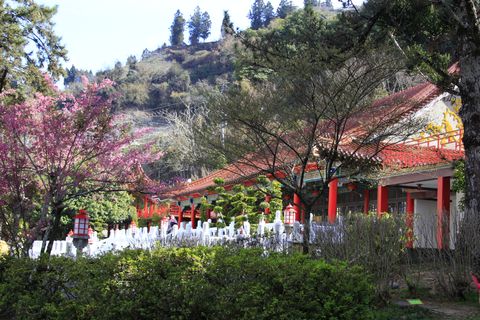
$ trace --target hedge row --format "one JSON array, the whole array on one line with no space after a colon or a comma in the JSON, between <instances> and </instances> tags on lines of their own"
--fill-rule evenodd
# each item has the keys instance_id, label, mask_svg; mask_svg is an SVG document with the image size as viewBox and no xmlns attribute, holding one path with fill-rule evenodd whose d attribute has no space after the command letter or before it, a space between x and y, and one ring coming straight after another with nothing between
<instances>
[{"instance_id":1,"label":"hedge row","mask_svg":"<svg viewBox=\"0 0 480 320\"><path fill-rule=\"evenodd\" d=\"M81 258L76 261L65 258L52 258L48 261L6 258L0 261L0 319L216 319L370 319L373 288L365 274L358 268L351 268L342 263L330 264L298 254L287 255L274 253L267 256L260 250L252 249L206 248L181 248L177 249L160 249L153 251L127 251L117 254L110 254L94 259Z\"/></svg>"}]
</instances>

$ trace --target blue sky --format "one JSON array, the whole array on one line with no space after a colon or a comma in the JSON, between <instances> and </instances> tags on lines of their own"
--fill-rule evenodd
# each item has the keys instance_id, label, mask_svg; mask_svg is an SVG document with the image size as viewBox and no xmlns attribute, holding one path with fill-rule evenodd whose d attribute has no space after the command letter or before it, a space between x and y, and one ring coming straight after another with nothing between
<instances>
[{"instance_id":1,"label":"blue sky","mask_svg":"<svg viewBox=\"0 0 480 320\"><path fill-rule=\"evenodd\" d=\"M69 52L69 60L65 65L70 66L74 64L77 68L95 71L113 66L116 61L125 62L127 57L132 54L139 57L144 49L154 50L164 43L169 43L170 27L175 12L178 8L188 21L197 5L204 11L208 11L212 21L212 34L208 40L217 40L220 35L220 27L224 10L228 10L235 26L244 29L250 25L247 15L254 0L160 0L38 0L39 4L58 5L58 12L54 19L56 23L55 30L61 37ZM295 5L302 6L304 0L293 0ZM271 0L272 4L276 8L280 0ZM338 5L338 1L333 0L334 5ZM186 40L189 37L185 32Z\"/></svg>"}]
</instances>

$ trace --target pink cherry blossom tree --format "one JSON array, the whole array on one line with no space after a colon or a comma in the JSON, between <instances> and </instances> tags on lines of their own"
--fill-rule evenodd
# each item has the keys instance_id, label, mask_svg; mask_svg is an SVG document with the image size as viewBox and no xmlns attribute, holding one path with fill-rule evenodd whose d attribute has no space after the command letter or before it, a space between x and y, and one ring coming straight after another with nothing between
<instances>
[{"instance_id":1,"label":"pink cherry blossom tree","mask_svg":"<svg viewBox=\"0 0 480 320\"><path fill-rule=\"evenodd\" d=\"M0 199L4 202L3 211L12 213L9 221L2 221L4 225L10 222L12 232L18 234L11 239L14 244L23 239L23 247L28 246L28 240L42 236L43 240L42 251L49 254L54 242L50 240L63 236L59 234L61 218L66 215L65 205L66 201L97 192L113 192L123 190L146 192L154 192L163 187L144 177L139 165L155 161L161 154L152 142L144 142L146 130L133 131L128 123L111 112L111 98L106 92L112 84L108 79L99 84L84 83L85 90L77 96L56 92L53 96L36 95L34 99L21 103L6 103L9 92L4 93L0 99ZM36 193L40 201L37 215L34 220L29 214L34 203L33 197ZM0 218L7 218L4 213Z\"/></svg>"}]
</instances>

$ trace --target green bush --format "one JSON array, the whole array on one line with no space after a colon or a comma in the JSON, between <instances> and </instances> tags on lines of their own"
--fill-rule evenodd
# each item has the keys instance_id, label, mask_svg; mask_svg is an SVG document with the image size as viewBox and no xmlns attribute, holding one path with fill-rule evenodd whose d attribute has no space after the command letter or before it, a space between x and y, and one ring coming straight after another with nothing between
<instances>
[{"instance_id":1,"label":"green bush","mask_svg":"<svg viewBox=\"0 0 480 320\"><path fill-rule=\"evenodd\" d=\"M159 249L152 251L127 251L117 254L110 254L94 259L81 258L76 261L64 258L52 258L48 261L6 258L0 259L0 319L145 319L329 319L372 319L370 308L373 297L373 286L359 267L348 267L342 263L330 264L298 254L288 255L277 253L264 254L262 250L252 249L206 248Z\"/></svg>"}]
</instances>

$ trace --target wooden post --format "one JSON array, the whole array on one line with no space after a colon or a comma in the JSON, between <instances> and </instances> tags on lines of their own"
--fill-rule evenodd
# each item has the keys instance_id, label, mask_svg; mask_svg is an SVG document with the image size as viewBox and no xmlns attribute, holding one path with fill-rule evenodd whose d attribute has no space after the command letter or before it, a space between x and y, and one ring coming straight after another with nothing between
<instances>
[{"instance_id":1,"label":"wooden post","mask_svg":"<svg viewBox=\"0 0 480 320\"><path fill-rule=\"evenodd\" d=\"M437 231L436 235L437 239L437 249L448 249L449 245L449 233L450 211L450 177L438 177L437 182Z\"/></svg>"},{"instance_id":2,"label":"wooden post","mask_svg":"<svg viewBox=\"0 0 480 320\"><path fill-rule=\"evenodd\" d=\"M331 224L335 223L336 218L337 214L337 208L338 186L338 178L334 178L330 181L329 185L329 189L328 208L328 220Z\"/></svg>"}]
</instances>

